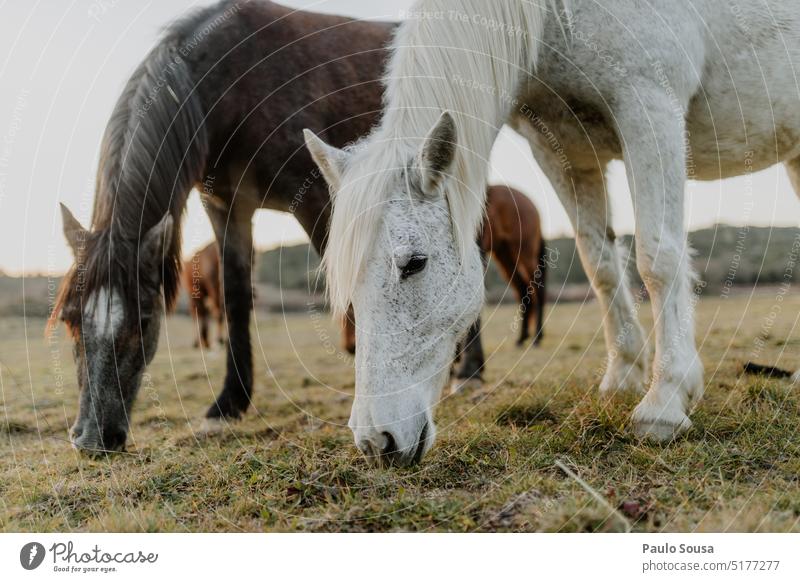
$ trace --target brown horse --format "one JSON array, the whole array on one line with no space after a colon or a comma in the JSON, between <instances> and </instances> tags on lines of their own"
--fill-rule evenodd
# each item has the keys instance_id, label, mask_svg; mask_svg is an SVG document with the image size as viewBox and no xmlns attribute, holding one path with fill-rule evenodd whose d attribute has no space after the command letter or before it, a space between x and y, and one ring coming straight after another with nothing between
<instances>
[{"instance_id":1,"label":"brown horse","mask_svg":"<svg viewBox=\"0 0 800 582\"><path fill-rule=\"evenodd\" d=\"M486 216L483 227L480 245L483 252L494 257L506 279L514 289L520 302L519 314L521 318L520 333L517 345L523 345L530 336L529 328L531 311L536 313L536 330L533 342L537 346L543 337L543 320L546 297L545 279L546 271L545 242L543 238L539 213L531 199L519 191L506 186L490 186L487 191Z\"/></svg>"},{"instance_id":2,"label":"brown horse","mask_svg":"<svg viewBox=\"0 0 800 582\"><path fill-rule=\"evenodd\" d=\"M183 285L188 295L189 301L189 311L198 327L198 339L194 342L194 347L204 346L207 350L210 346L208 335L208 321L210 315L217 321L218 341L221 346L225 341L224 327L225 321L221 288L221 270L217 242L212 242L194 254L190 260L185 262L182 274Z\"/></svg>"},{"instance_id":3,"label":"brown horse","mask_svg":"<svg viewBox=\"0 0 800 582\"><path fill-rule=\"evenodd\" d=\"M538 210L529 197L515 189L505 186L490 186L487 191L486 214L479 243L485 257L494 257L506 279L512 286L520 302L519 314L521 319L520 334L517 345L523 345L530 336L529 330L531 310L535 312L537 320L533 344L538 346L543 336L543 322L546 297L546 270L545 247ZM352 306L343 318L342 325L343 347L353 355L356 349L355 332L355 319Z\"/></svg>"}]
</instances>

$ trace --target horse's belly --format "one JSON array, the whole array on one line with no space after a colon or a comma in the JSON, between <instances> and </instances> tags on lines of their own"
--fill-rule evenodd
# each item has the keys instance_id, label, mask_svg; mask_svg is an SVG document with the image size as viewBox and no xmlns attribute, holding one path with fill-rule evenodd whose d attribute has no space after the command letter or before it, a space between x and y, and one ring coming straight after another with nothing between
<instances>
[{"instance_id":1,"label":"horse's belly","mask_svg":"<svg viewBox=\"0 0 800 582\"><path fill-rule=\"evenodd\" d=\"M690 103L686 121L687 169L690 178L705 180L721 179L761 170L800 156L800 102L796 87L776 72L765 79L759 76L769 72L769 67L764 67L759 74L752 69L748 75L743 71L723 73L726 79L718 83L705 81Z\"/></svg>"},{"instance_id":2,"label":"horse's belly","mask_svg":"<svg viewBox=\"0 0 800 582\"><path fill-rule=\"evenodd\" d=\"M774 5L780 18L778 26L765 14L748 13L745 24L718 19L712 27L712 34L706 45L704 61L700 81L689 104L687 115L687 141L691 148L689 174L699 179L719 179L761 169L800 156L800 102L794 70L800 59L800 20L796 13L798 1L793 1Z\"/></svg>"},{"instance_id":3,"label":"horse's belly","mask_svg":"<svg viewBox=\"0 0 800 582\"><path fill-rule=\"evenodd\" d=\"M690 103L687 118L686 133L688 170L690 177L703 180L724 178L762 169L800 155L800 100L795 87L776 73L765 80L760 76L750 75L740 69L736 72L718 72L718 78L712 75L705 79Z\"/></svg>"},{"instance_id":4,"label":"horse's belly","mask_svg":"<svg viewBox=\"0 0 800 582\"><path fill-rule=\"evenodd\" d=\"M746 138L738 139L732 132L715 134L711 132L701 132L693 133L690 125L687 134L687 174L690 179L705 180L723 179L762 170L794 158L800 157L800 125L777 125L758 132L750 131Z\"/></svg>"}]
</instances>

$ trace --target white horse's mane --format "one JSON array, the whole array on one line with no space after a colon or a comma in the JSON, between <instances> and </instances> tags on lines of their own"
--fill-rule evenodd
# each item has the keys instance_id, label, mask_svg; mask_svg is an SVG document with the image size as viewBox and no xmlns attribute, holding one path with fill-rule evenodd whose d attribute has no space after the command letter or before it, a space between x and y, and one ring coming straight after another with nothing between
<instances>
[{"instance_id":1,"label":"white horse's mane","mask_svg":"<svg viewBox=\"0 0 800 582\"><path fill-rule=\"evenodd\" d=\"M328 241L323 260L330 302L335 313L343 314L349 305L363 264L367 258L381 221L383 204L393 192L399 191L401 173L413 160L426 136L444 110L451 111L456 122L459 148L446 194L457 246L462 256L473 241L482 220L490 152L498 132L507 118L519 83L534 67L546 11L546 5L524 0L421 0L410 9L407 19L399 28L392 45L393 54L388 67L383 119L371 136L350 153L342 177L342 187L335 195Z\"/></svg>"}]
</instances>

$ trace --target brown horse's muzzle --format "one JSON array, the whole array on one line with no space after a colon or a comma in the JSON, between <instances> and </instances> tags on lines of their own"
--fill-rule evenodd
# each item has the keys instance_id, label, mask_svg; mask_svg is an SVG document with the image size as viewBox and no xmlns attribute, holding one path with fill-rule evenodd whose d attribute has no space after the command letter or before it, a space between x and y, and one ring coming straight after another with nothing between
<instances>
[{"instance_id":1,"label":"brown horse's muzzle","mask_svg":"<svg viewBox=\"0 0 800 582\"><path fill-rule=\"evenodd\" d=\"M90 419L78 419L70 431L70 439L74 447L81 452L90 456L100 456L107 453L124 451L127 435L127 428L110 424L102 426Z\"/></svg>"}]
</instances>

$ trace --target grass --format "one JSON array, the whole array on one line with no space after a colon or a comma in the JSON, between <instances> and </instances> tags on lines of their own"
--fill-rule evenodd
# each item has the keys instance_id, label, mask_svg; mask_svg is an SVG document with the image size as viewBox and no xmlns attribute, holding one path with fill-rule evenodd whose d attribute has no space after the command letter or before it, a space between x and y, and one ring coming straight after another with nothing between
<instances>
[{"instance_id":1,"label":"grass","mask_svg":"<svg viewBox=\"0 0 800 582\"><path fill-rule=\"evenodd\" d=\"M347 426L354 382L350 361L335 349L339 336L326 314L263 315L254 324L257 375L253 408L243 420L212 436L199 433L202 417L224 377L224 356L192 350L192 323L178 316L167 319L159 351L136 403L127 453L98 460L83 458L65 440L78 403L69 343L42 340L42 320L0 318L0 530L14 531L626 531L800 531L800 414L797 389L784 380L739 376L739 366L748 359L790 368L800 367L794 351L800 339L796 324L800 298L765 289L752 296L705 298L699 303L698 336L706 369L707 395L693 414L694 428L686 437L666 446L642 444L631 435L627 421L637 398L602 399L596 394L605 358L597 304L558 304L549 311L545 340L539 350L514 348L513 308L486 309L487 382L482 389L445 398L437 410L438 442L420 467L403 470L370 469L357 453ZM649 327L649 305L640 310ZM578 479L568 476L556 463L568 468Z\"/></svg>"}]
</instances>

